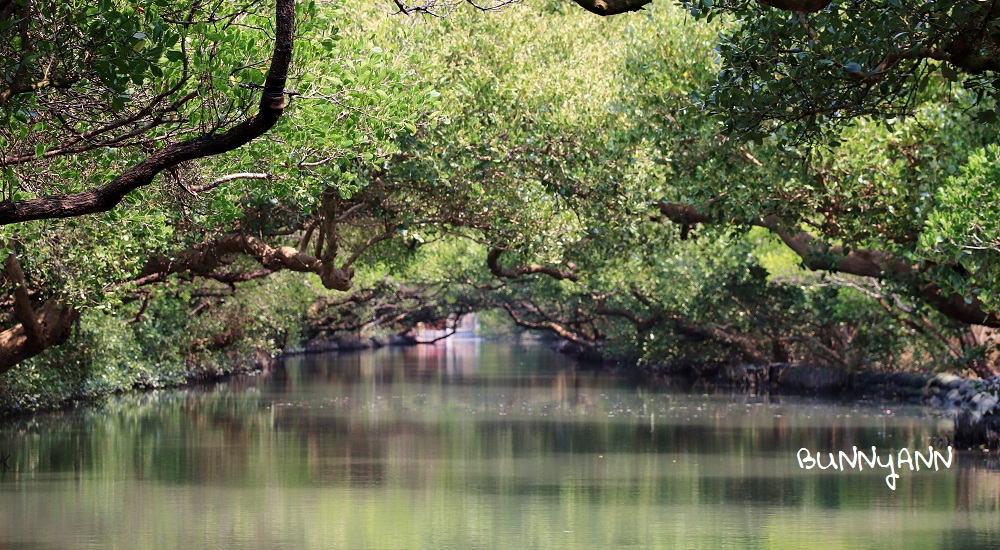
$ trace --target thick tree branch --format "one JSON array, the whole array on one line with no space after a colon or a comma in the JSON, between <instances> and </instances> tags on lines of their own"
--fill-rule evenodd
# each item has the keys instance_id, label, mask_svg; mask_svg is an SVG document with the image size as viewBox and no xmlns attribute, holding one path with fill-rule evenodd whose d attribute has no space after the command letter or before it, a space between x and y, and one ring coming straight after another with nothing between
<instances>
[{"instance_id":1,"label":"thick tree branch","mask_svg":"<svg viewBox=\"0 0 1000 550\"><path fill-rule=\"evenodd\" d=\"M598 342L568 329L562 325L551 320L539 321L530 321L521 317L511 305L506 303L502 305L516 325L535 330L543 330L552 332L564 339L580 345L588 349L596 349Z\"/></svg>"},{"instance_id":2,"label":"thick tree branch","mask_svg":"<svg viewBox=\"0 0 1000 550\"><path fill-rule=\"evenodd\" d=\"M321 278L326 288L344 291L351 290L354 273L352 265L367 249L383 241L390 239L395 233L397 227L388 222L381 233L373 235L352 252L350 256L338 267L335 263L341 248L339 225L360 210L363 203L353 206L342 213L344 202L337 191L332 188L327 188L322 192L321 207L321 220L319 224L319 234L316 245L316 255L322 262ZM305 248L308 244L308 238L304 237L299 248Z\"/></svg>"},{"instance_id":3,"label":"thick tree branch","mask_svg":"<svg viewBox=\"0 0 1000 550\"><path fill-rule=\"evenodd\" d=\"M0 92L0 107L4 106L11 99L16 95L33 92L47 88L63 88L68 87L77 81L76 79L60 80L55 80L48 78L43 79L29 84L23 84L18 87L10 87Z\"/></svg>"},{"instance_id":4,"label":"thick tree branch","mask_svg":"<svg viewBox=\"0 0 1000 550\"><path fill-rule=\"evenodd\" d=\"M423 341L414 339L413 342L418 345L431 345L448 338L452 336L457 333L457 326L451 328L450 332L427 341Z\"/></svg>"},{"instance_id":5,"label":"thick tree branch","mask_svg":"<svg viewBox=\"0 0 1000 550\"><path fill-rule=\"evenodd\" d=\"M590 12L602 16L608 16L641 10L653 0L573 0L576 4ZM823 10L830 4L832 0L758 0L760 4L787 11L809 13Z\"/></svg>"},{"instance_id":6,"label":"thick tree branch","mask_svg":"<svg viewBox=\"0 0 1000 550\"><path fill-rule=\"evenodd\" d=\"M746 360L756 363L769 363L770 359L760 350L756 341L747 337L732 333L715 324L699 325L691 322L678 315L669 315L674 322L674 331L683 336L714 340L740 352Z\"/></svg>"},{"instance_id":7,"label":"thick tree branch","mask_svg":"<svg viewBox=\"0 0 1000 550\"><path fill-rule=\"evenodd\" d=\"M162 281L167 275L186 272L223 281L226 276L216 272L218 268L231 263L233 255L241 254L252 258L268 271L286 270L320 274L322 265L317 258L292 247L272 247L257 238L243 235L228 235L200 244L191 249L169 257L161 255L150 259L141 270L139 278L134 281L137 286ZM264 276L262 272L247 272L254 276ZM232 282L241 279L234 276Z\"/></svg>"},{"instance_id":8,"label":"thick tree branch","mask_svg":"<svg viewBox=\"0 0 1000 550\"><path fill-rule=\"evenodd\" d=\"M937 284L927 279L922 272L921 266L880 251L833 246L821 242L804 231L790 232L776 216L770 216L760 219L750 220L750 225L768 228L801 258L804 266L811 270L836 272L868 277L885 278L914 285L916 295L946 316L964 323L1000 327L1000 315L994 312L987 312L979 299L946 292ZM713 219L699 212L692 206L662 202L657 205L663 217L675 223L713 223Z\"/></svg>"},{"instance_id":9,"label":"thick tree branch","mask_svg":"<svg viewBox=\"0 0 1000 550\"><path fill-rule=\"evenodd\" d=\"M664 321L665 317L661 312L644 318L631 311L622 308L608 307L604 305L603 300L594 300L598 303L594 311L600 315L623 318L633 324L640 333L647 331Z\"/></svg>"},{"instance_id":10,"label":"thick tree branch","mask_svg":"<svg viewBox=\"0 0 1000 550\"><path fill-rule=\"evenodd\" d=\"M79 132L71 128L76 135L57 146L46 151L40 156L30 150L22 153L0 158L0 166L9 166L26 163L37 160L81 153L103 147L122 147L126 140L140 135L151 129L164 124L164 117L169 113L176 113L184 104L198 96L198 91L189 92L165 107L156 107L168 97L179 91L187 81L187 76L177 82L174 86L150 99L143 108L128 116L107 123L84 132ZM147 117L153 117L140 126L120 135L99 139L103 135L140 121ZM68 126L59 113L54 113L54 116Z\"/></svg>"},{"instance_id":11,"label":"thick tree branch","mask_svg":"<svg viewBox=\"0 0 1000 550\"><path fill-rule=\"evenodd\" d=\"M505 250L498 247L491 247L487 257L487 265L495 277L513 279L526 275L539 273L544 274L559 280L566 279L572 281L579 281L579 276L575 271L575 266L571 263L568 264L569 270L560 270L553 267L536 264L531 264L527 266L520 266L513 268L502 267L499 263L499 259Z\"/></svg>"},{"instance_id":12,"label":"thick tree branch","mask_svg":"<svg viewBox=\"0 0 1000 550\"><path fill-rule=\"evenodd\" d=\"M36 311L30 303L23 272L15 255L11 254L5 259L3 279L13 286L14 302L14 312L19 324L0 333L0 374L9 370L21 361L37 355L46 349L62 342L69 336L69 330L79 315L74 309L51 300L46 302Z\"/></svg>"},{"instance_id":13,"label":"thick tree branch","mask_svg":"<svg viewBox=\"0 0 1000 550\"><path fill-rule=\"evenodd\" d=\"M595 312L601 315L623 318L633 324L640 333L647 331L667 321L673 321L675 332L683 336L709 340L713 340L738 351L746 360L757 363L766 363L770 360L760 349L757 342L753 339L732 333L715 324L698 325L676 313L660 312L645 318L638 315L631 311L621 308L605 306L601 297L595 297L596 305Z\"/></svg>"},{"instance_id":14,"label":"thick tree branch","mask_svg":"<svg viewBox=\"0 0 1000 550\"><path fill-rule=\"evenodd\" d=\"M640 10L646 5L653 0L572 0L578 5L590 12L602 16L608 16Z\"/></svg>"},{"instance_id":15,"label":"thick tree branch","mask_svg":"<svg viewBox=\"0 0 1000 550\"><path fill-rule=\"evenodd\" d=\"M115 207L129 192L151 183L159 172L182 162L228 152L242 146L271 129L283 113L285 105L284 89L292 56L294 33L295 0L276 0L275 39L270 68L266 78L258 113L242 123L221 134L202 136L170 145L154 153L107 184L96 189L69 195L57 195L34 199L0 204L0 225L43 219L63 218L107 211Z\"/></svg>"},{"instance_id":16,"label":"thick tree branch","mask_svg":"<svg viewBox=\"0 0 1000 550\"><path fill-rule=\"evenodd\" d=\"M799 12L807 13L820 11L826 8L831 2L831 0L757 0L762 4L778 9L786 11Z\"/></svg>"},{"instance_id":17,"label":"thick tree branch","mask_svg":"<svg viewBox=\"0 0 1000 550\"><path fill-rule=\"evenodd\" d=\"M16 319L22 324L25 334L29 341L39 344L44 343L43 331L31 304L22 269L16 255L12 252L6 259L4 265L5 279L13 285L13 309Z\"/></svg>"},{"instance_id":18,"label":"thick tree branch","mask_svg":"<svg viewBox=\"0 0 1000 550\"><path fill-rule=\"evenodd\" d=\"M63 342L69 335L71 327L78 317L78 313L73 308L59 304L53 301L44 302L35 315L42 332L42 342L38 341L28 335L22 323L0 333L0 374L6 372L24 360L39 354L47 348Z\"/></svg>"},{"instance_id":19,"label":"thick tree branch","mask_svg":"<svg viewBox=\"0 0 1000 550\"><path fill-rule=\"evenodd\" d=\"M359 246L340 267L335 266L336 256L325 256L322 260L313 255L294 247L284 246L273 247L256 237L232 233L198 245L189 250L177 253L172 256L158 255L148 260L132 284L139 286L160 282L173 274L188 273L230 284L268 276L274 272L284 270L318 274L325 288L343 291L350 290L354 271L350 266L368 248L391 237L393 233L389 231L373 236ZM220 272L219 269L234 262L239 255L252 258L263 268L249 271Z\"/></svg>"}]
</instances>

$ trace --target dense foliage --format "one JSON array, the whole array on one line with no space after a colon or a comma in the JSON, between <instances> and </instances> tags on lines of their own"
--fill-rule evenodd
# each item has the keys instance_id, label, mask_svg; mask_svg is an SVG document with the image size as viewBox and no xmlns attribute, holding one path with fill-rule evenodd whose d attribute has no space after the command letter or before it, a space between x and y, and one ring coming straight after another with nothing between
<instances>
[{"instance_id":1,"label":"dense foliage","mask_svg":"<svg viewBox=\"0 0 1000 550\"><path fill-rule=\"evenodd\" d=\"M990 373L989 331L975 325L997 325L997 280L996 131L987 114L994 90L978 71L935 55L907 56L879 70L885 78L859 89L857 80L902 47L884 33L914 19L885 7L834 3L809 16L755 4L646 5L646 10L603 20L562 2L517 5L501 10L456 9L441 19L387 5L302 3L297 12L292 60L279 92L264 90L280 57L281 11L261 2L17 3L0 1L5 83L0 91L1 238L5 251L0 369L10 408L180 380L193 373L226 370L240 358L300 345L304 340L380 335L410 337L416 325L447 326L469 311L555 334L590 353L663 361L805 361L845 368L951 367ZM123 180L133 187L85 216L51 206L100 196ZM905 40L942 44L936 7ZM957 74L968 86L946 84Z\"/></svg>"}]
</instances>

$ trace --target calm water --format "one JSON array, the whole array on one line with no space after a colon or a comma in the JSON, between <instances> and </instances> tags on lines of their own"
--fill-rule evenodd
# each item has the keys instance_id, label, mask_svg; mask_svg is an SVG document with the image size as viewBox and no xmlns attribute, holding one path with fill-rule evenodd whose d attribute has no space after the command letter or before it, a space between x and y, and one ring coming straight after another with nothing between
<instances>
[{"instance_id":1,"label":"calm water","mask_svg":"<svg viewBox=\"0 0 1000 550\"><path fill-rule=\"evenodd\" d=\"M637 548L986 548L1000 545L1000 474L981 454L960 455L949 470L901 472L895 492L886 487L883 471L800 470L796 450L837 451L860 447L925 449L948 426L921 409L886 405L838 405L802 399L694 394L668 389L639 389L626 380L574 370L574 364L539 347L470 344L296 359L275 372L215 386L124 397L103 409L44 416L0 426L0 454L9 454L10 469L0 479L0 548L172 548L419 548L578 549Z\"/></svg>"}]
</instances>

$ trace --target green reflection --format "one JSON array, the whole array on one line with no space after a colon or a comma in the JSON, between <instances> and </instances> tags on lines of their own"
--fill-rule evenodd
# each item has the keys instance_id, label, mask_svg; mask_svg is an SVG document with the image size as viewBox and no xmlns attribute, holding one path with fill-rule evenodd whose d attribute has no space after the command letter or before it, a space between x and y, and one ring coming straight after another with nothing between
<instances>
[{"instance_id":1,"label":"green reflection","mask_svg":"<svg viewBox=\"0 0 1000 550\"><path fill-rule=\"evenodd\" d=\"M888 491L881 472L800 471L794 457L800 446L821 452L876 445L880 450L925 448L942 424L917 408L832 404L800 399L639 389L627 379L585 371L542 348L459 342L453 345L297 358L276 371L215 386L123 397L103 409L75 411L14 422L0 429L0 451L11 454L11 469L0 482L0 548L806 548L984 548L1000 535L1000 477L976 456L962 456L950 471L901 472L896 491Z\"/></svg>"}]
</instances>

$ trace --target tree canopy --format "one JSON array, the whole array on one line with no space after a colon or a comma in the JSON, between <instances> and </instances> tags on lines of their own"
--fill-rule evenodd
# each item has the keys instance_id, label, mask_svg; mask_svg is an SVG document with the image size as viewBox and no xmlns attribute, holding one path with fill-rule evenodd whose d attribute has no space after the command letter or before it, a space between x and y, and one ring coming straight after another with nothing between
<instances>
[{"instance_id":1,"label":"tree canopy","mask_svg":"<svg viewBox=\"0 0 1000 550\"><path fill-rule=\"evenodd\" d=\"M406 336L417 323L444 324L469 311L499 311L520 327L551 332L583 349L660 359L784 361L806 358L852 368L944 354L958 361L980 357L989 335L973 325L999 326L997 170L994 10L989 3L955 2L902 5L867 2L688 2L683 5L576 0L591 15L566 2L445 5L232 1L59 3L0 1L4 80L0 88L1 241L4 247L0 372L69 339L98 346L100 327L117 325L138 354L166 346L154 333L176 334L180 363L245 342L271 350L301 338L379 330ZM262 330L234 330L226 315ZM185 325L206 333L182 338ZM993 367L972 361L981 374Z\"/></svg>"}]
</instances>

